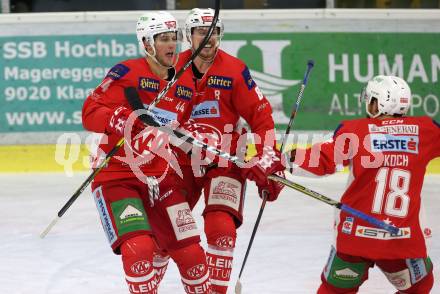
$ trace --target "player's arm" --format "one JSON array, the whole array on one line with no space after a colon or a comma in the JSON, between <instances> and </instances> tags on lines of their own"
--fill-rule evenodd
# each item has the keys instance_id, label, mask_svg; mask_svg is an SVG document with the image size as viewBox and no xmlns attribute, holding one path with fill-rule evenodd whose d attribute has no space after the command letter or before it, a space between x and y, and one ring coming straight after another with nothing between
<instances>
[{"instance_id":1,"label":"player's arm","mask_svg":"<svg viewBox=\"0 0 440 294\"><path fill-rule=\"evenodd\" d=\"M256 156L251 161L251 167L242 169L242 173L245 178L256 182L260 196L267 195L269 201L276 200L283 187L277 182L266 179L268 175L273 174L284 177L284 166L281 165L281 153L275 148L276 140L271 105L262 93L252 78L248 68L244 64L240 73L235 79L233 90L233 103L240 116L244 118L249 125L254 136L255 145L257 152Z\"/></svg>"},{"instance_id":2,"label":"player's arm","mask_svg":"<svg viewBox=\"0 0 440 294\"><path fill-rule=\"evenodd\" d=\"M269 102L258 87L252 77L248 68L243 64L240 74L235 78L233 92L233 104L240 116L243 117L250 127L251 131L254 135L256 144L257 154L261 154L263 150L263 146L266 145L271 147L275 146L274 122L272 116L272 109Z\"/></svg>"},{"instance_id":3,"label":"player's arm","mask_svg":"<svg viewBox=\"0 0 440 294\"><path fill-rule=\"evenodd\" d=\"M294 151L294 155L290 156L290 160L294 162L292 174L302 176L320 176L329 175L341 170L350 163L351 157L350 151L351 137L346 135L345 129L342 123L335 131L333 137L327 141L315 144L309 148L305 149L297 149Z\"/></svg>"},{"instance_id":4,"label":"player's arm","mask_svg":"<svg viewBox=\"0 0 440 294\"><path fill-rule=\"evenodd\" d=\"M111 69L98 87L88 96L83 105L82 112L82 120L84 128L87 130L99 133L107 133L110 120L115 111L118 107L125 106L126 102L124 96L124 87L126 87L127 82L125 79L126 74L129 72L129 68L122 64L118 64Z\"/></svg>"}]
</instances>

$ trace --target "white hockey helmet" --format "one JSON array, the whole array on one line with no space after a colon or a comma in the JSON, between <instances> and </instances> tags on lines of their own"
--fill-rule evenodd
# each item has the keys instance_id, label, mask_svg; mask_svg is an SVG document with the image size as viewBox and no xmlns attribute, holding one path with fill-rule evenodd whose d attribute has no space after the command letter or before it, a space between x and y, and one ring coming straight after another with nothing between
<instances>
[{"instance_id":1,"label":"white hockey helmet","mask_svg":"<svg viewBox=\"0 0 440 294\"><path fill-rule=\"evenodd\" d=\"M411 103L411 91L407 83L400 77L379 75L368 81L368 82L361 95L361 99L366 103L366 110L368 115L373 118L383 114L384 115L403 115L407 113ZM370 113L368 107L374 97L378 102L378 113L374 114Z\"/></svg>"},{"instance_id":2,"label":"white hockey helmet","mask_svg":"<svg viewBox=\"0 0 440 294\"><path fill-rule=\"evenodd\" d=\"M153 12L148 12L140 16L137 22L136 31L137 38L145 53L150 56L154 57L156 53L154 45L154 36L162 33L171 32L176 32L179 36L179 31L177 22L175 18L169 13L165 11L155 11ZM149 54L145 49L144 40L153 48L153 54Z\"/></svg>"},{"instance_id":3,"label":"white hockey helmet","mask_svg":"<svg viewBox=\"0 0 440 294\"><path fill-rule=\"evenodd\" d=\"M185 31L188 42L192 45L191 37L192 33L192 29L196 27L209 27L212 23L214 17L215 11L210 8L203 9L199 8L193 8L189 13L185 21ZM224 33L224 26L220 18L218 18L216 25L217 28L219 28L219 35L218 46L222 37Z\"/></svg>"}]
</instances>

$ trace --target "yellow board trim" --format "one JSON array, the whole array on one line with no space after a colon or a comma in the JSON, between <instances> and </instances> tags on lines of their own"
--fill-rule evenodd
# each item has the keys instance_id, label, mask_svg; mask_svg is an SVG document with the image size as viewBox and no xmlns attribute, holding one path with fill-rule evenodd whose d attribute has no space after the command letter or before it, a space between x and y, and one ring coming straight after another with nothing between
<instances>
[{"instance_id":1,"label":"yellow board trim","mask_svg":"<svg viewBox=\"0 0 440 294\"><path fill-rule=\"evenodd\" d=\"M89 156L90 152L85 144L77 145L75 144L58 147L58 151L56 145L51 144L49 145L0 145L0 173L16 173L39 172L61 172L84 171L89 170ZM440 174L440 157L431 161L426 169L428 173ZM249 146L249 154L255 154L255 150L254 146Z\"/></svg>"}]
</instances>

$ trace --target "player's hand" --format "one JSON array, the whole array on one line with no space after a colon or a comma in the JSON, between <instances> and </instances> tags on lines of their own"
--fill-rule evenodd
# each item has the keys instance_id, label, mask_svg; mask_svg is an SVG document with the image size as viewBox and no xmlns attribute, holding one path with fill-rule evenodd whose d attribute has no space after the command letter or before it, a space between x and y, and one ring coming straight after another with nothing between
<instances>
[{"instance_id":1,"label":"player's hand","mask_svg":"<svg viewBox=\"0 0 440 294\"><path fill-rule=\"evenodd\" d=\"M122 137L125 133L125 128L132 128L128 131L134 136L141 132L145 127L144 123L136 117L132 124L127 123L129 118L133 111L125 107L121 106L121 107L116 108L111 116L106 129L106 132L116 134Z\"/></svg>"},{"instance_id":2,"label":"player's hand","mask_svg":"<svg viewBox=\"0 0 440 294\"><path fill-rule=\"evenodd\" d=\"M257 186L262 187L266 187L268 183L267 177L270 175L280 171L284 171L285 167L283 165L281 161L281 155L279 151L269 146L265 146L261 155L257 157L256 161L254 163L250 168L246 168L242 169L242 175L248 179L256 182Z\"/></svg>"},{"instance_id":3,"label":"player's hand","mask_svg":"<svg viewBox=\"0 0 440 294\"><path fill-rule=\"evenodd\" d=\"M258 190L259 196L263 199L265 194L266 196L268 201L275 201L278 197L284 186L282 183L271 180L268 179L266 184L262 186L258 186ZM275 175L285 178L285 176L284 171L280 171L275 173Z\"/></svg>"}]
</instances>

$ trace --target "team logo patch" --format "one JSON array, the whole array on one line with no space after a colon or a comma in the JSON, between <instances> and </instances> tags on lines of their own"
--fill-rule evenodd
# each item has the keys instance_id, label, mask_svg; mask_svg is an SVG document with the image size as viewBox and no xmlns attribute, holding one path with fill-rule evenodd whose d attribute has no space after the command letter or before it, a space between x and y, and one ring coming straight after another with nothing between
<instances>
[{"instance_id":1,"label":"team logo patch","mask_svg":"<svg viewBox=\"0 0 440 294\"><path fill-rule=\"evenodd\" d=\"M141 260L143 261L139 261L133 264L130 268L132 272L138 275L144 275L148 273L151 269L151 263L146 260Z\"/></svg>"},{"instance_id":2,"label":"team logo patch","mask_svg":"<svg viewBox=\"0 0 440 294\"><path fill-rule=\"evenodd\" d=\"M182 240L189 237L198 236L198 232L197 228L196 223L191 213L188 203L182 203L167 207L168 215L171 221L175 234L177 240Z\"/></svg>"},{"instance_id":3,"label":"team logo patch","mask_svg":"<svg viewBox=\"0 0 440 294\"><path fill-rule=\"evenodd\" d=\"M246 68L242 71L242 75L246 85L249 91L250 90L256 85L256 84L253 79L248 68L249 67L244 67Z\"/></svg>"},{"instance_id":4,"label":"team logo patch","mask_svg":"<svg viewBox=\"0 0 440 294\"><path fill-rule=\"evenodd\" d=\"M232 83L233 79L229 77L210 75L207 82L207 86L213 88L225 89L227 90L232 89Z\"/></svg>"},{"instance_id":5,"label":"team logo patch","mask_svg":"<svg viewBox=\"0 0 440 294\"><path fill-rule=\"evenodd\" d=\"M385 275L392 285L393 285L399 290L405 290L411 287L410 276L409 271L408 269L404 269L404 270L398 272L392 273L384 272Z\"/></svg>"},{"instance_id":6,"label":"team logo patch","mask_svg":"<svg viewBox=\"0 0 440 294\"><path fill-rule=\"evenodd\" d=\"M342 232L346 234L351 234L353 227L354 218L352 217L346 217L346 218L342 225Z\"/></svg>"},{"instance_id":7,"label":"team logo patch","mask_svg":"<svg viewBox=\"0 0 440 294\"><path fill-rule=\"evenodd\" d=\"M110 244L112 244L116 241L117 237L116 233L113 226L110 215L108 211L104 200L102 196L102 187L99 187L93 191L94 197L95 202L98 210L102 225L104 229L107 238Z\"/></svg>"},{"instance_id":8,"label":"team logo patch","mask_svg":"<svg viewBox=\"0 0 440 294\"><path fill-rule=\"evenodd\" d=\"M140 77L139 80L139 84L138 88L142 90L145 90L151 92L159 92L159 89L160 85L159 80L157 80L149 78L144 77Z\"/></svg>"},{"instance_id":9,"label":"team logo patch","mask_svg":"<svg viewBox=\"0 0 440 294\"><path fill-rule=\"evenodd\" d=\"M191 118L211 118L220 117L220 113L219 102L214 100L212 101L205 101L199 104L194 106L191 116Z\"/></svg>"},{"instance_id":10,"label":"team logo patch","mask_svg":"<svg viewBox=\"0 0 440 294\"><path fill-rule=\"evenodd\" d=\"M217 247L224 248L234 248L235 244L234 245L234 240L232 237L228 236L223 236L218 238L217 238L215 242Z\"/></svg>"},{"instance_id":11,"label":"team logo patch","mask_svg":"<svg viewBox=\"0 0 440 294\"><path fill-rule=\"evenodd\" d=\"M107 72L106 78L108 77L114 80L118 80L127 74L130 70L128 67L123 64L118 64L114 66L113 66L108 73Z\"/></svg>"},{"instance_id":12,"label":"team logo patch","mask_svg":"<svg viewBox=\"0 0 440 294\"><path fill-rule=\"evenodd\" d=\"M430 228L425 228L423 231L423 233L426 239L427 238L431 238L432 236L432 232Z\"/></svg>"},{"instance_id":13,"label":"team logo patch","mask_svg":"<svg viewBox=\"0 0 440 294\"><path fill-rule=\"evenodd\" d=\"M175 96L181 98L185 100L191 100L193 93L192 89L184 86L179 85L176 87Z\"/></svg>"},{"instance_id":14,"label":"team logo patch","mask_svg":"<svg viewBox=\"0 0 440 294\"><path fill-rule=\"evenodd\" d=\"M242 185L239 181L232 178L226 177L221 176L216 178L211 181L210 189L208 199L208 205L219 205L228 206L238 211L239 207L242 188Z\"/></svg>"},{"instance_id":15,"label":"team logo patch","mask_svg":"<svg viewBox=\"0 0 440 294\"><path fill-rule=\"evenodd\" d=\"M147 230L147 231L151 229L144 209L143 207L142 200L138 198L126 198L111 203L111 207L113 214L115 217L114 221L116 225L119 236L132 232L139 230Z\"/></svg>"},{"instance_id":16,"label":"team logo patch","mask_svg":"<svg viewBox=\"0 0 440 294\"><path fill-rule=\"evenodd\" d=\"M172 28L176 28L176 21L168 21L164 22L164 23L168 29Z\"/></svg>"},{"instance_id":17,"label":"team logo patch","mask_svg":"<svg viewBox=\"0 0 440 294\"><path fill-rule=\"evenodd\" d=\"M344 268L346 269L336 270L333 275L336 279L348 281L357 280L359 276L359 273L356 272L349 268Z\"/></svg>"},{"instance_id":18,"label":"team logo patch","mask_svg":"<svg viewBox=\"0 0 440 294\"><path fill-rule=\"evenodd\" d=\"M377 239L381 240L402 239L406 239L411 237L411 231L409 227L407 227L399 228L399 232L397 234L393 234L385 230L379 229L377 228L361 226L356 226L355 236L367 238Z\"/></svg>"},{"instance_id":19,"label":"team logo patch","mask_svg":"<svg viewBox=\"0 0 440 294\"><path fill-rule=\"evenodd\" d=\"M213 16L201 16L203 23L210 22L212 22L213 18Z\"/></svg>"},{"instance_id":20,"label":"team logo patch","mask_svg":"<svg viewBox=\"0 0 440 294\"><path fill-rule=\"evenodd\" d=\"M192 278L194 279L198 279L202 277L205 274L206 270L206 266L203 264L200 264L196 265L187 270L187 274Z\"/></svg>"},{"instance_id":21,"label":"team logo patch","mask_svg":"<svg viewBox=\"0 0 440 294\"><path fill-rule=\"evenodd\" d=\"M397 136L386 134L370 134L371 152L402 152L418 154L418 146L419 140L418 136Z\"/></svg>"}]
</instances>

